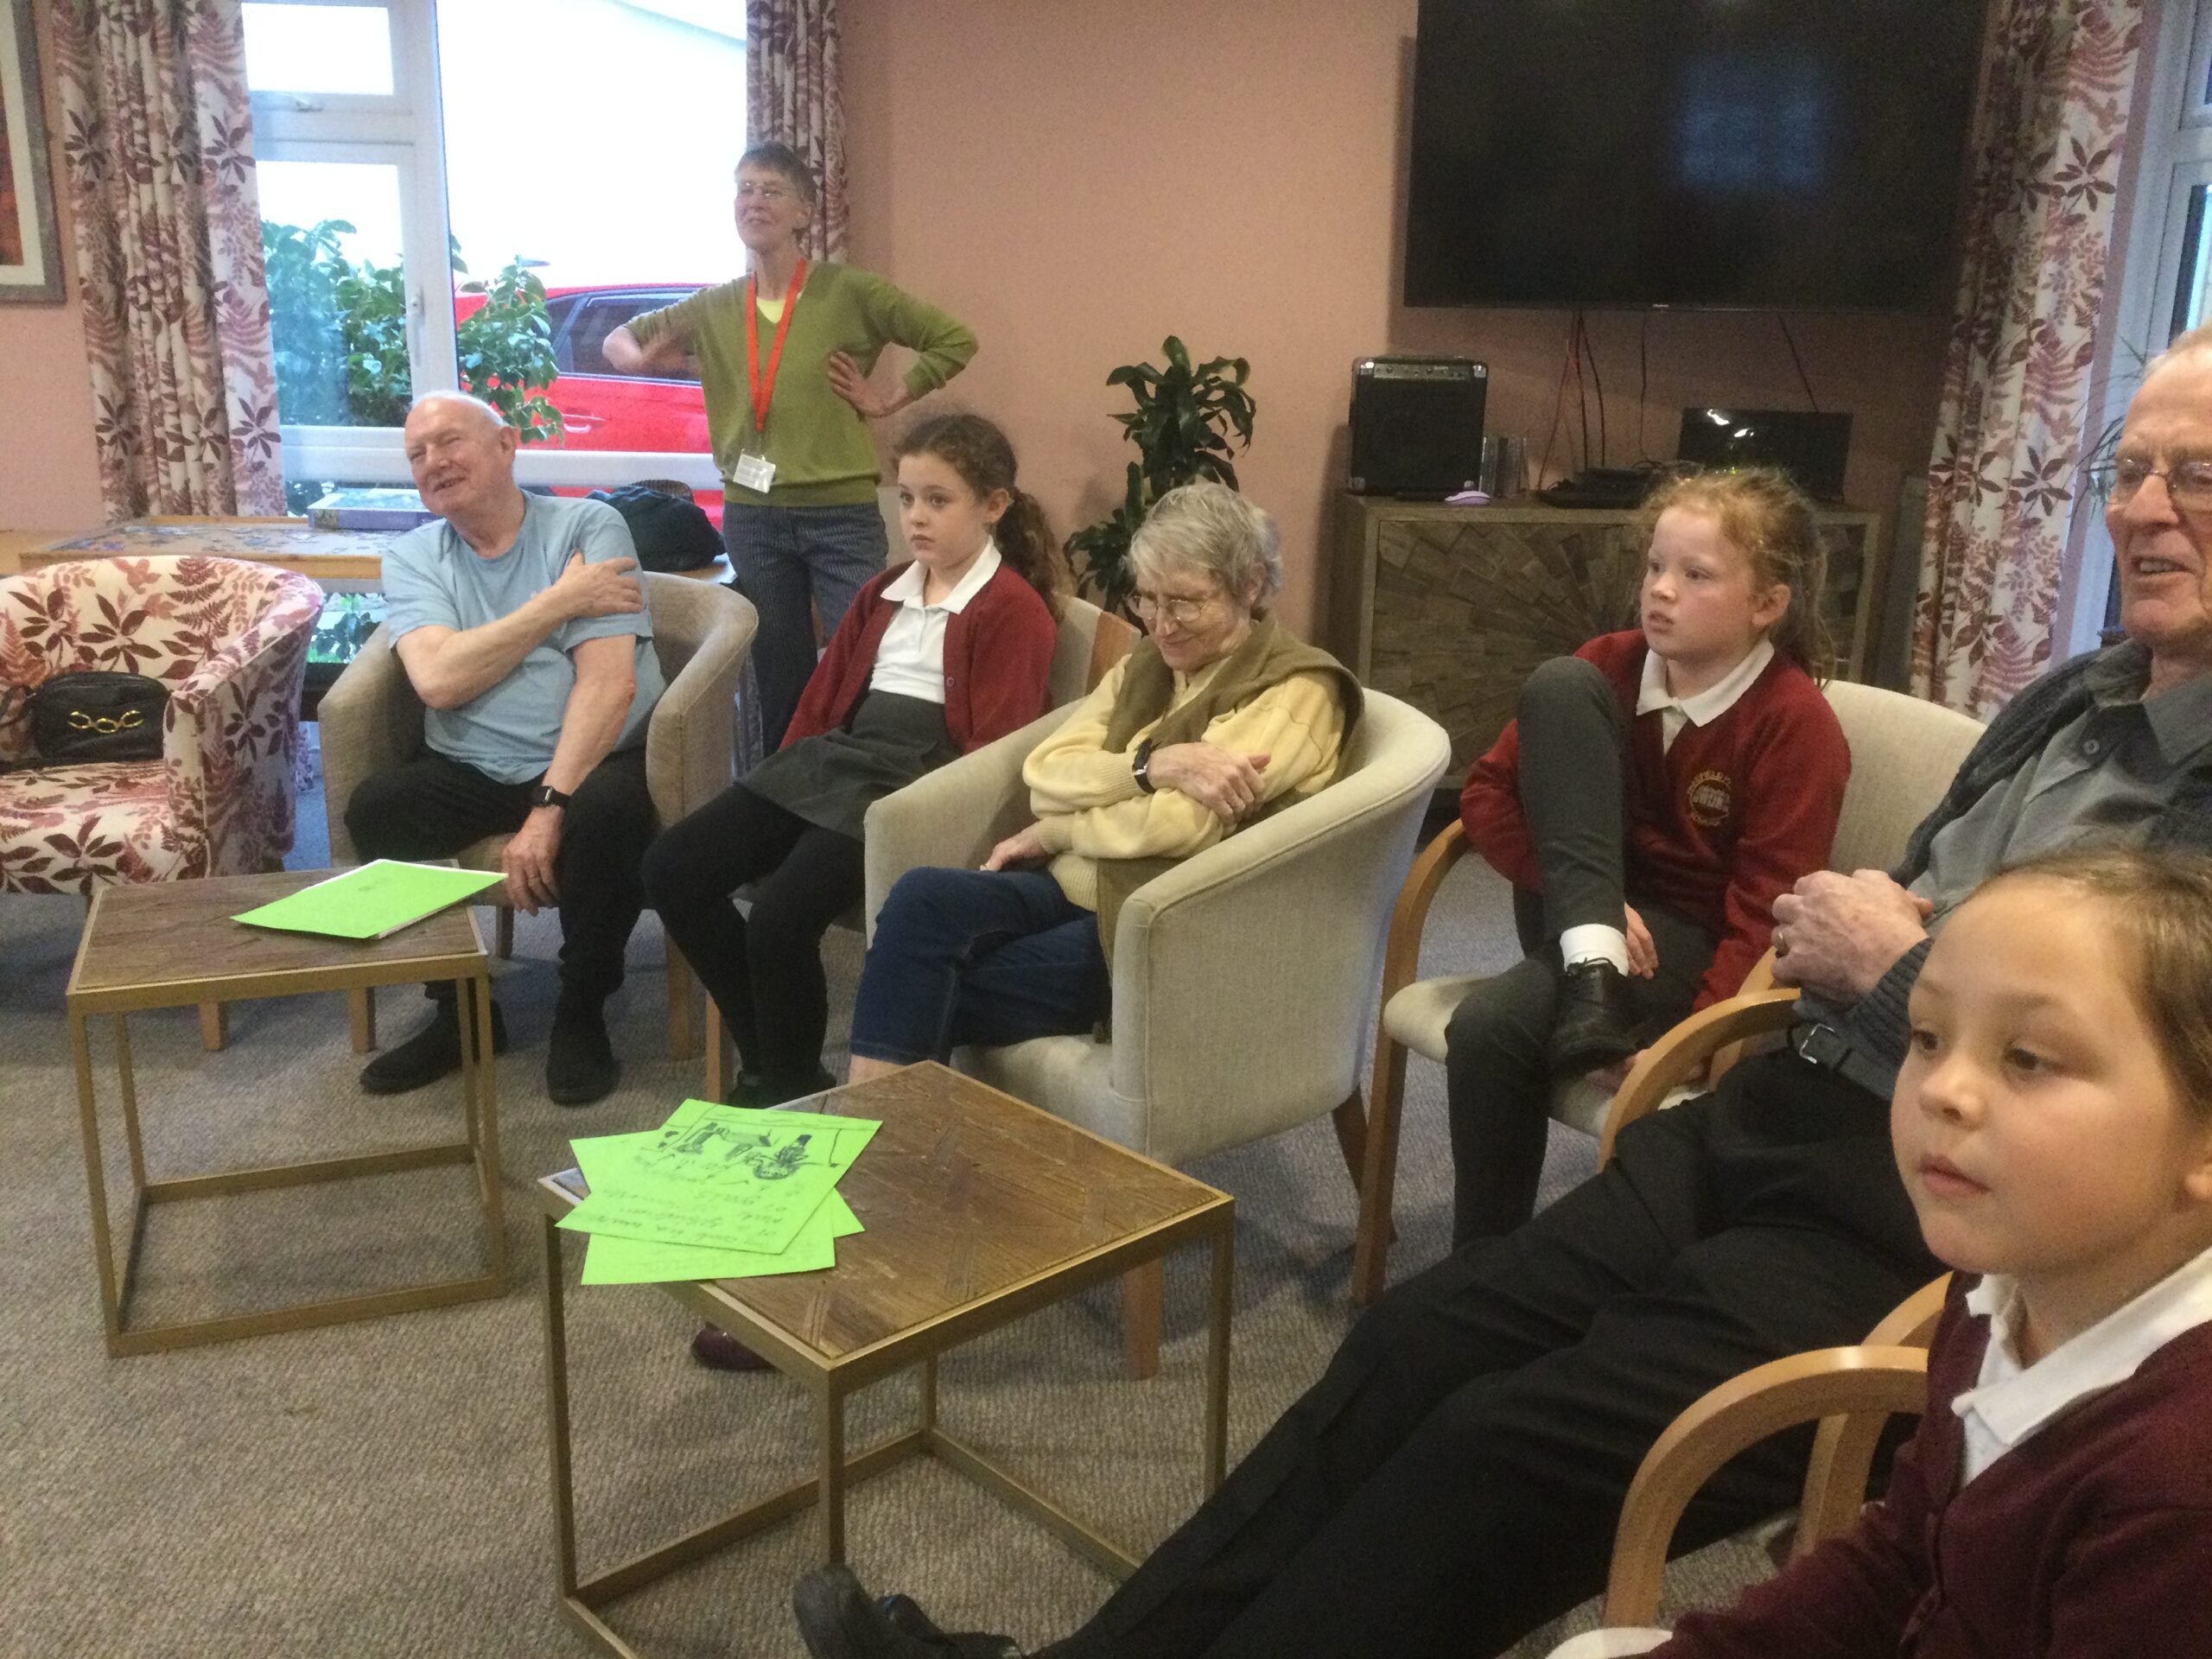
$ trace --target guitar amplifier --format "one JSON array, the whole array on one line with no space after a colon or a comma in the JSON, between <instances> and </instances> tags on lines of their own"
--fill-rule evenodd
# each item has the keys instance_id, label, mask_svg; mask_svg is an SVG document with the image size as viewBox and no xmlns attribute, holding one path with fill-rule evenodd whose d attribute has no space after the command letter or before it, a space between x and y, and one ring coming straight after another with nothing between
<instances>
[{"instance_id":1,"label":"guitar amplifier","mask_svg":"<svg viewBox=\"0 0 2212 1659\"><path fill-rule=\"evenodd\" d=\"M1350 423L1351 453L1349 487L1352 493L1411 499L1438 499L1475 487L1479 470L1487 380L1486 364L1462 358L1413 356L1363 358L1356 362Z\"/></svg>"}]
</instances>

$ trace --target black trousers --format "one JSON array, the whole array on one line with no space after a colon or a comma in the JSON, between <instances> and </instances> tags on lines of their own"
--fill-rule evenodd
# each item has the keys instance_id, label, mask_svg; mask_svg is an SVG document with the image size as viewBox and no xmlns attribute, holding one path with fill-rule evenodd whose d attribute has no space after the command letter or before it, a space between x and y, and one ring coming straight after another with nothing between
<instances>
[{"instance_id":1,"label":"black trousers","mask_svg":"<svg viewBox=\"0 0 2212 1659\"><path fill-rule=\"evenodd\" d=\"M858 839L816 826L737 784L662 833L645 854L643 879L650 899L719 1008L737 1045L742 1067L775 1084L810 1081L819 1064L827 1027L827 989L819 944L830 925L864 895L863 845ZM757 883L749 919L740 914L730 895L747 881Z\"/></svg>"},{"instance_id":2,"label":"black trousers","mask_svg":"<svg viewBox=\"0 0 2212 1659\"><path fill-rule=\"evenodd\" d=\"M1493 1654L1602 1588L1620 1504L1639 1461L1671 1419L1709 1388L1756 1364L1803 1350L1859 1341L1895 1304L1936 1274L1891 1161L1885 1103L1784 1052L1738 1065L1713 1094L1631 1125L1609 1167L1510 1236L1478 1243L1389 1293L1358 1323L1319 1382L1275 1424L1217 1492L1067 1642L1047 1650L1057 1659L1272 1659L1285 1654L1386 1659ZM1757 1447L1725 1468L1689 1510L1674 1542L1681 1550L1713 1541L1794 1503L1810 1431Z\"/></svg>"},{"instance_id":3,"label":"black trousers","mask_svg":"<svg viewBox=\"0 0 2212 1659\"><path fill-rule=\"evenodd\" d=\"M1454 1172L1453 1245L1511 1231L1532 1216L1545 1154L1552 1077L1545 1055L1564 977L1558 938L1568 926L1588 924L1621 927L1629 895L1625 874L1627 721L1614 691L1594 665L1563 657L1541 664L1525 683L1516 709L1521 747L1518 792L1537 853L1543 887L1541 896L1516 890L1516 918L1526 957L1511 969L1471 989L1447 1028L1447 1100ZM1707 929L1643 898L1635 900L1659 955L1656 975L1628 982L1643 1032L1653 1039L1688 1014L1717 942Z\"/></svg>"},{"instance_id":4,"label":"black trousers","mask_svg":"<svg viewBox=\"0 0 2212 1659\"><path fill-rule=\"evenodd\" d=\"M643 747L607 756L584 779L565 810L554 868L563 935L559 969L563 995L601 1001L621 985L625 948L645 902L639 868L657 823L645 778ZM505 785L462 763L427 750L400 766L365 779L346 805L346 824L364 858L427 859L452 856L483 836L517 831L531 810L530 798L539 780ZM433 997L451 997L451 986L432 987Z\"/></svg>"}]
</instances>

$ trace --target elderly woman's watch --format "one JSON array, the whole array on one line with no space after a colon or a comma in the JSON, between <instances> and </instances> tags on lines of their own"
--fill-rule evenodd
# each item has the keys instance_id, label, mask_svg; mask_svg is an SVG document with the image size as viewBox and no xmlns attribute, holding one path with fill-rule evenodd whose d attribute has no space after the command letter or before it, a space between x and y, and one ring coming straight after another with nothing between
<instances>
[{"instance_id":1,"label":"elderly woman's watch","mask_svg":"<svg viewBox=\"0 0 2212 1659\"><path fill-rule=\"evenodd\" d=\"M1154 750L1154 741L1148 738L1140 743L1135 751L1133 764L1133 776L1141 792L1147 794L1156 792L1157 787L1150 779L1149 766Z\"/></svg>"},{"instance_id":2,"label":"elderly woman's watch","mask_svg":"<svg viewBox=\"0 0 2212 1659\"><path fill-rule=\"evenodd\" d=\"M565 809L570 803L572 797L545 784L541 784L531 796L532 808L553 807Z\"/></svg>"}]
</instances>

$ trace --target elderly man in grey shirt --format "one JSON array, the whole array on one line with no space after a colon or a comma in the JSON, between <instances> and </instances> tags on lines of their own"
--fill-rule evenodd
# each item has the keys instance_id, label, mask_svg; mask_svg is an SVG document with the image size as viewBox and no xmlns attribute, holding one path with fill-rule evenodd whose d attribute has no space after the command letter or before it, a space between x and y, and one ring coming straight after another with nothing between
<instances>
[{"instance_id":1,"label":"elderly man in grey shirt","mask_svg":"<svg viewBox=\"0 0 2212 1659\"><path fill-rule=\"evenodd\" d=\"M2120 560L2126 643L2058 669L2024 692L1989 727L1937 810L1917 830L1897 874L1815 874L1776 902L1777 970L1805 990L1792 1046L1738 1065L1710 1094L1629 1126L1608 1167L1509 1236L1474 1242L1382 1298L1349 1336L1321 1380L1275 1424L1225 1484L1072 1637L1047 1649L1055 1658L1491 1654L1602 1587L1620 1503L1643 1457L1672 1419L1707 1389L1762 1362L1861 1339L1883 1314L1936 1274L1891 1159L1886 1099L1905 1048L1904 1002L1941 917L2001 864L2096 835L2212 851L2212 328L2184 335L2148 372L2126 420L2107 512ZM1016 1651L1003 1637L944 1637L903 1597L876 1604L842 1567L802 1581L800 1625L817 1656L1006 1655ZM1678 1548L1707 1542L1795 1503L1808 1434L1779 1437L1726 1466L1693 1503L1674 1540Z\"/></svg>"},{"instance_id":2,"label":"elderly man in grey shirt","mask_svg":"<svg viewBox=\"0 0 2212 1659\"><path fill-rule=\"evenodd\" d=\"M400 538L383 562L392 647L425 708L423 750L397 767L365 779L348 803L347 827L364 857L425 859L451 855L488 835L505 834L505 899L518 909L560 906L562 988L547 1052L546 1092L559 1105L583 1105L606 1096L620 1079L602 1007L622 981L624 949L644 903L639 865L657 824L644 768L647 722L664 685L630 535L620 515L601 501L527 496L513 480L517 435L487 404L461 393L434 392L416 402L403 435L416 486L437 518ZM372 1061L360 1076L367 1092L393 1095L425 1085L460 1066L460 1032L450 987L432 987L435 1013L420 1032ZM504 1020L493 1007L494 1046L504 1045Z\"/></svg>"}]
</instances>

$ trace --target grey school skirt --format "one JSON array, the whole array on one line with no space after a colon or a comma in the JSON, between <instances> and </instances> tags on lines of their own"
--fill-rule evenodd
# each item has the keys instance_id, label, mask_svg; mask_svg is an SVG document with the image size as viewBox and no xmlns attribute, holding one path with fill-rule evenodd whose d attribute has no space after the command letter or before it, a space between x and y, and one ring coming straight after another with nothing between
<instances>
[{"instance_id":1,"label":"grey school skirt","mask_svg":"<svg viewBox=\"0 0 2212 1659\"><path fill-rule=\"evenodd\" d=\"M868 805L958 756L947 730L943 704L896 694L865 692L847 726L801 740L765 758L741 779L746 788L813 825L861 840Z\"/></svg>"}]
</instances>

